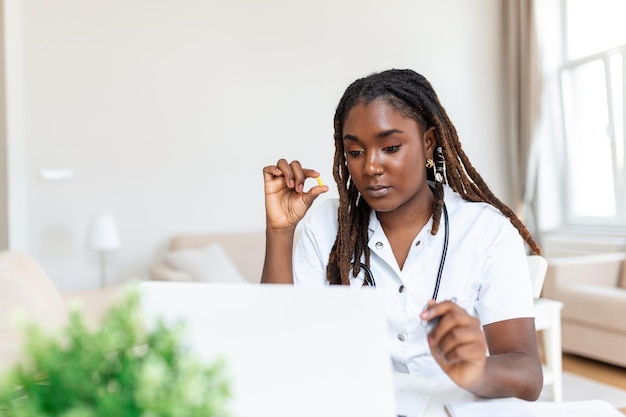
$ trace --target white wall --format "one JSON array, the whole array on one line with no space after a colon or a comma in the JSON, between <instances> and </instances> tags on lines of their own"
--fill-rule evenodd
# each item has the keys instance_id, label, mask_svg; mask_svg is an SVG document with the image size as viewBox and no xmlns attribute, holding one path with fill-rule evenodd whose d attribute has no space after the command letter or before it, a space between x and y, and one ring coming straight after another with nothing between
<instances>
[{"instance_id":1,"label":"white wall","mask_svg":"<svg viewBox=\"0 0 626 417\"><path fill-rule=\"evenodd\" d=\"M6 79L5 70L5 44L3 35L5 31L4 24L4 10L0 7L0 249L4 250L8 248L8 177L9 179L8 165L3 162L8 160L8 147L6 139L6 107L5 103L6 99L6 83L3 81Z\"/></svg>"},{"instance_id":2,"label":"white wall","mask_svg":"<svg viewBox=\"0 0 626 417\"><path fill-rule=\"evenodd\" d=\"M430 79L456 125L468 155L496 193L508 201L503 126L499 0L390 0L382 3L353 0L321 0L316 2L236 0L106 0L21 0L22 25L7 37L21 42L23 61L7 64L23 67L23 96L13 100L23 102L23 170L13 172L13 178L26 177L24 203L28 221L21 229L27 250L44 266L58 287L66 289L98 286L97 256L83 247L90 216L110 211L118 221L123 247L109 258L109 282L119 282L131 276L146 277L148 265L160 255L168 239L178 233L265 229L261 169L281 157L300 159L306 166L319 170L327 183L332 182L332 117L337 102L347 85L356 78L389 67L411 67ZM43 181L38 175L40 168L73 168L74 178L63 181Z\"/></svg>"}]
</instances>

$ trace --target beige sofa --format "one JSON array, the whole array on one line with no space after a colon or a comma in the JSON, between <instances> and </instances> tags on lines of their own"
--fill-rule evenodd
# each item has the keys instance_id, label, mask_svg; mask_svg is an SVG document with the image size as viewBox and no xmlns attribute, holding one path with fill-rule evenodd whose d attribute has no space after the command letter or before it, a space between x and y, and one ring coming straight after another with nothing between
<instances>
[{"instance_id":1,"label":"beige sofa","mask_svg":"<svg viewBox=\"0 0 626 417\"><path fill-rule=\"evenodd\" d=\"M0 251L0 373L18 360L22 342L22 323L33 323L45 329L50 330L64 326L67 322L70 308L78 308L84 313L84 317L88 325L95 325L114 300L124 292L120 288L116 287L78 291L58 291L45 272L32 257L23 253L11 251Z\"/></svg>"},{"instance_id":2,"label":"beige sofa","mask_svg":"<svg viewBox=\"0 0 626 417\"><path fill-rule=\"evenodd\" d=\"M550 259L542 293L542 297L558 300L564 303L562 314L562 345L563 351L626 367L626 253L610 253Z\"/></svg>"},{"instance_id":3,"label":"beige sofa","mask_svg":"<svg viewBox=\"0 0 626 417\"><path fill-rule=\"evenodd\" d=\"M263 266L265 250L265 232L250 232L248 233L209 234L182 235L172 238L167 249L162 258L150 268L150 276L152 280L218 282L238 282L259 283Z\"/></svg>"}]
</instances>

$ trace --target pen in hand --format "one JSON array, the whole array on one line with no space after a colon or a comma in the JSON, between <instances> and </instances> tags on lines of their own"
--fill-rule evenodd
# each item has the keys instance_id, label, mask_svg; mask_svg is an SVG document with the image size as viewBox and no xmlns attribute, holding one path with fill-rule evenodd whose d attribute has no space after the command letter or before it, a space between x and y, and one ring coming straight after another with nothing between
<instances>
[{"instance_id":1,"label":"pen in hand","mask_svg":"<svg viewBox=\"0 0 626 417\"><path fill-rule=\"evenodd\" d=\"M441 315L439 316L433 317L432 319L428 320L422 320L422 323L425 328L426 332L426 334L430 334L438 325L440 321L442 316ZM452 298L448 300L443 300L446 301L450 301L454 303L456 303L457 298L456 297L452 297ZM425 312L429 307L428 304L424 309Z\"/></svg>"}]
</instances>

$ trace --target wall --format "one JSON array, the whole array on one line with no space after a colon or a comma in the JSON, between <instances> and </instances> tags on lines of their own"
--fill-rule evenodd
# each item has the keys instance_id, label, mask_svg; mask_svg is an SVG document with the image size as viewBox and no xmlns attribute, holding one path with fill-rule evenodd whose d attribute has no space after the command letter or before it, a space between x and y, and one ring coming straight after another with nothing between
<instances>
[{"instance_id":1,"label":"wall","mask_svg":"<svg viewBox=\"0 0 626 417\"><path fill-rule=\"evenodd\" d=\"M262 167L282 157L301 160L305 166L319 170L327 183L332 183L332 118L337 101L350 81L371 72L392 67L411 67L430 79L460 133L466 152L497 195L508 201L503 133L499 0L392 0L384 2L322 0L315 2L232 0L213 1L193 0L109 0L21 0L22 23L7 36L21 47L21 58L7 64L12 69L22 67L21 93L8 103L20 107L22 132L17 135L25 154L11 173L16 182L25 179L21 198L28 221L18 224L15 233L24 239L22 245L43 265L59 288L70 289L98 286L97 256L83 247L87 226L92 215L107 211L116 217L123 247L108 257L109 282L119 282L131 277L146 277L148 265L160 255L170 237L178 233L264 230ZM75 174L67 180L45 181L38 175L41 169L70 168Z\"/></svg>"},{"instance_id":2,"label":"wall","mask_svg":"<svg viewBox=\"0 0 626 417\"><path fill-rule=\"evenodd\" d=\"M5 31L4 18L4 8L0 7L0 250L7 249L9 244L8 239L8 183L9 179L8 166L7 162L8 158L6 123L5 117L6 113L6 93L5 88L6 84L5 65L5 48L4 35Z\"/></svg>"},{"instance_id":3,"label":"wall","mask_svg":"<svg viewBox=\"0 0 626 417\"><path fill-rule=\"evenodd\" d=\"M26 166L27 160L25 150L23 103L23 55L22 4L21 0L0 0L2 7L2 40L4 56L3 69L4 90L2 96L4 107L2 114L4 121L4 135L1 139L5 148L5 158L0 158L7 173L6 183L2 185L1 193L6 200L2 202L3 218L7 223L7 228L1 237L8 243L8 247L14 250L29 251L27 231L29 222L27 200L28 191Z\"/></svg>"}]
</instances>

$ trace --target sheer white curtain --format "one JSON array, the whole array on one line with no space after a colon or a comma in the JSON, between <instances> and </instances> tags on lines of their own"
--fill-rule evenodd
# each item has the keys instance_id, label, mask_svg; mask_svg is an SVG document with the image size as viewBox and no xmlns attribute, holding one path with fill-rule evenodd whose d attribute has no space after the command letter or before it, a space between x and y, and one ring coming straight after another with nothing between
<instances>
[{"instance_id":1,"label":"sheer white curtain","mask_svg":"<svg viewBox=\"0 0 626 417\"><path fill-rule=\"evenodd\" d=\"M562 124L561 99L559 75L559 67L562 61L563 47L561 13L561 0L542 0L535 3L534 15L536 20L537 46L537 53L540 57L541 91L541 109L535 132L536 176L535 174L533 206L535 216L536 228L535 237L542 238L538 234L555 229L562 226L564 205L564 190L566 186L562 173L564 172L566 163L566 152ZM547 240L543 238L544 250L549 251Z\"/></svg>"},{"instance_id":2,"label":"sheer white curtain","mask_svg":"<svg viewBox=\"0 0 626 417\"><path fill-rule=\"evenodd\" d=\"M531 0L502 0L502 6L504 29L505 65L506 76L507 134L512 193L512 207L537 239L536 226L535 203L538 159L537 144L535 138L540 115L541 75L537 47L537 34L535 20L535 2Z\"/></svg>"}]
</instances>

